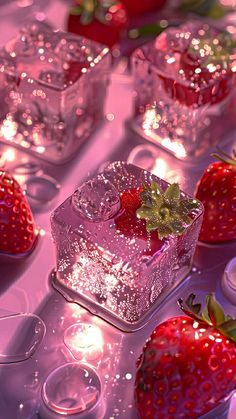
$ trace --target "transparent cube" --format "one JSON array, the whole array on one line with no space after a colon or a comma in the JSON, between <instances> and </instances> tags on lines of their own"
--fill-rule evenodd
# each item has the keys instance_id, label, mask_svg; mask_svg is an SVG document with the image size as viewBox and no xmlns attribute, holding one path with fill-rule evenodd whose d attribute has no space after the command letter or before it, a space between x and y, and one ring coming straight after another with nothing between
<instances>
[{"instance_id":1,"label":"transparent cube","mask_svg":"<svg viewBox=\"0 0 236 419\"><path fill-rule=\"evenodd\" d=\"M217 144L228 141L236 127L236 109L234 104L236 97L236 44L231 35L213 28L203 22L193 21L174 28L168 28L152 42L147 43L134 51L132 58L132 68L135 94L134 115L132 122L133 128L146 139L166 149L180 159L190 159L203 158Z\"/></svg>"},{"instance_id":2,"label":"transparent cube","mask_svg":"<svg viewBox=\"0 0 236 419\"><path fill-rule=\"evenodd\" d=\"M59 31L55 31L46 23L33 22L21 30L18 36L8 43L0 52L0 99L1 103L0 118L0 136L3 141L17 145L52 162L59 163L66 161L92 132L97 124L102 121L110 61L108 48L84 38Z\"/></svg>"},{"instance_id":3,"label":"transparent cube","mask_svg":"<svg viewBox=\"0 0 236 419\"><path fill-rule=\"evenodd\" d=\"M135 212L139 203L136 196L145 181L146 185L152 180L156 182L165 190L168 183L133 165L121 162L116 162L109 165L102 173L82 185L79 189L54 211L51 218L52 234L56 249L56 268L53 278L53 284L68 299L79 303L123 330L132 331L144 326L155 310L175 287L182 281L189 272L202 220L202 206L192 212L192 223L181 236L172 236L159 241L157 231L154 236L146 232L145 221L137 218ZM187 196L181 191L181 197Z\"/></svg>"}]
</instances>

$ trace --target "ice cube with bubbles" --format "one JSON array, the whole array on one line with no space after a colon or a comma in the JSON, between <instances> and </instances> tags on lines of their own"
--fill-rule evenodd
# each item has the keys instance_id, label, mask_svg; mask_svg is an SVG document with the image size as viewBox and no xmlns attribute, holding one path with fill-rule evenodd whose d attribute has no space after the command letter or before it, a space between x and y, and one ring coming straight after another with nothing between
<instances>
[{"instance_id":1,"label":"ice cube with bubbles","mask_svg":"<svg viewBox=\"0 0 236 419\"><path fill-rule=\"evenodd\" d=\"M102 120L104 113L104 104L108 82L110 63L110 57L108 48L85 38L60 31L56 31L48 24L44 22L33 22L25 26L14 39L8 42L0 52L0 100L2 105L0 112L0 137L3 141L20 146L51 162L60 163L69 159Z\"/></svg>"},{"instance_id":2,"label":"ice cube with bubbles","mask_svg":"<svg viewBox=\"0 0 236 419\"><path fill-rule=\"evenodd\" d=\"M150 184L154 180L163 190L167 189L168 183L131 164L116 162L111 164L101 173L81 186L54 211L51 218L52 234L56 249L56 269L52 277L54 286L68 299L79 303L123 330L130 331L135 330L145 325L149 318L168 295L186 276L189 272L202 220L202 208L201 204L191 213L192 221L183 235L176 236L172 235L167 238L160 240L156 231L152 233L147 232L144 220L137 218L136 209L140 206L140 194L144 184ZM185 198L185 194L181 191L181 200Z\"/></svg>"},{"instance_id":3,"label":"ice cube with bubbles","mask_svg":"<svg viewBox=\"0 0 236 419\"><path fill-rule=\"evenodd\" d=\"M236 127L236 112L234 104L236 96L236 42L232 35L214 28L203 22L191 21L174 28L169 27L154 40L145 44L134 51L132 58L132 70L134 81L135 100L134 105L134 113L131 123L136 132L146 139L167 150L181 160L194 160L203 158L219 143L225 143L231 139Z\"/></svg>"}]
</instances>

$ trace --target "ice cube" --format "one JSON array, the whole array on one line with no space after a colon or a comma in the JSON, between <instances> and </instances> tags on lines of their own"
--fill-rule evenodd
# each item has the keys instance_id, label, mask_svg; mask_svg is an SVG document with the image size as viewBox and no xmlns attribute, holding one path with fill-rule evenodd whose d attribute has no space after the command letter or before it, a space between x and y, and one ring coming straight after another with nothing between
<instances>
[{"instance_id":1,"label":"ice cube","mask_svg":"<svg viewBox=\"0 0 236 419\"><path fill-rule=\"evenodd\" d=\"M177 28L168 28L154 40L135 50L132 57L132 69L134 77L135 100L133 126L136 131L146 139L155 143L167 149L177 157L183 159L202 157L208 153L210 149L220 142L226 142L236 127L236 110L232 105L235 100L236 93L235 54L235 42L230 34L218 30L205 23L194 21L182 25Z\"/></svg>"},{"instance_id":2,"label":"ice cube","mask_svg":"<svg viewBox=\"0 0 236 419\"><path fill-rule=\"evenodd\" d=\"M108 48L87 39L60 31L54 31L51 26L44 22L34 22L21 29L19 35L9 42L0 52L0 100L2 104L0 114L0 126L1 140L24 147L24 151L29 150L38 156L53 162L62 162L68 160L82 143L102 120L109 74L110 60ZM17 129L11 137L4 127L10 122Z\"/></svg>"},{"instance_id":3,"label":"ice cube","mask_svg":"<svg viewBox=\"0 0 236 419\"><path fill-rule=\"evenodd\" d=\"M153 180L164 190L169 186L166 182L135 166L121 162L117 162L110 165L99 175L86 183L53 212L51 220L53 238L55 243L57 257L56 274L53 281L56 288L75 302L79 302L86 307L125 330L134 330L144 325L150 315L161 303L168 294L180 283L190 270L192 259L202 220L202 205L192 213L193 223L186 228L186 232L180 236L171 236L162 240L158 238L157 232L147 233L145 221L136 217L136 211L140 206L140 195L144 183L150 184ZM105 198L105 215L103 208L104 198L107 193L107 186L109 191L108 200ZM109 212L108 205L111 199L111 208ZM182 192L182 200L186 195Z\"/></svg>"}]
</instances>

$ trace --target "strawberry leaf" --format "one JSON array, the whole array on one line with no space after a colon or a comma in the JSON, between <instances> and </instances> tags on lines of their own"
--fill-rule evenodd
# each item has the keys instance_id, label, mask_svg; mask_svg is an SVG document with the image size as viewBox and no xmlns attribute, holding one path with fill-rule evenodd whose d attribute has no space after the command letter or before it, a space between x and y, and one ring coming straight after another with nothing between
<instances>
[{"instance_id":1,"label":"strawberry leaf","mask_svg":"<svg viewBox=\"0 0 236 419\"><path fill-rule=\"evenodd\" d=\"M211 322L214 326L218 326L225 322L225 315L223 310L220 304L217 302L212 294L208 294L206 297L206 306L208 311L208 315L211 321Z\"/></svg>"},{"instance_id":2,"label":"strawberry leaf","mask_svg":"<svg viewBox=\"0 0 236 419\"><path fill-rule=\"evenodd\" d=\"M176 183L170 184L164 192L160 186L156 182L152 181L150 186L146 184L143 184L143 190L140 194L142 205L137 209L136 213L137 217L146 221L146 228L148 232L157 230L158 236L160 240L171 235L174 236L178 236L183 234L188 226L192 223L193 219L187 215L192 212L191 211L199 207L199 202L195 199L189 199L191 198L183 199L181 196L179 185Z\"/></svg>"}]
</instances>

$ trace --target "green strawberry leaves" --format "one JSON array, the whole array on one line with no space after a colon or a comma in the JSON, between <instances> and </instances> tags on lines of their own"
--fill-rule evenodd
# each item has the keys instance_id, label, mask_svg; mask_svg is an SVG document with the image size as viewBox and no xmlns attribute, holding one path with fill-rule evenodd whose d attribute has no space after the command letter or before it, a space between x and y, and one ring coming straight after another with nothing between
<instances>
[{"instance_id":1,"label":"green strawberry leaves","mask_svg":"<svg viewBox=\"0 0 236 419\"><path fill-rule=\"evenodd\" d=\"M194 37L190 44L188 52L193 55L201 53L201 57L204 57L204 61L201 65L205 67L214 65L215 66L219 65L226 70L235 58L235 53L236 43L232 36L227 32L223 32L217 35L217 37L213 38L206 32L204 37L200 37L197 41Z\"/></svg>"},{"instance_id":2,"label":"green strawberry leaves","mask_svg":"<svg viewBox=\"0 0 236 419\"><path fill-rule=\"evenodd\" d=\"M199 322L204 322L211 326L214 326L221 333L225 336L232 340L236 343L236 320L230 316L226 316L222 307L215 298L213 294L206 294L206 304L204 308L201 313L201 304L194 303L196 295L192 293L186 300L180 299L178 300L178 304L182 311L187 315Z\"/></svg>"},{"instance_id":3,"label":"green strawberry leaves","mask_svg":"<svg viewBox=\"0 0 236 419\"><path fill-rule=\"evenodd\" d=\"M199 207L199 200L188 198L182 198L180 189L178 184L174 183L168 186L164 192L162 189L156 182L152 181L150 185L143 184L143 190L140 194L142 204L136 212L137 217L146 221L146 228L147 232L157 231L158 237L161 240L172 235L173 236L179 236L183 234L188 226L192 223L192 219L188 214Z\"/></svg>"}]
</instances>

